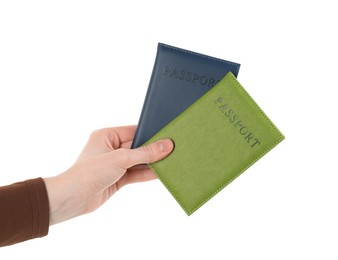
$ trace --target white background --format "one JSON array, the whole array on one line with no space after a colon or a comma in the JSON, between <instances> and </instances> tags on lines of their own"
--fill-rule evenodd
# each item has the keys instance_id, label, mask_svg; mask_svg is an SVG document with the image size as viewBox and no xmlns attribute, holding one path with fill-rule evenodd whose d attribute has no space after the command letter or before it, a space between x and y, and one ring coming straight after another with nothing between
<instances>
[{"instance_id":1,"label":"white background","mask_svg":"<svg viewBox=\"0 0 338 260\"><path fill-rule=\"evenodd\" d=\"M72 165L93 130L104 127L131 124L137 124L155 58L157 43L161 42L241 63L238 79L251 95L286 136L284 141L189 218L159 181L125 187L96 212L50 227L49 236L0 249L0 259L111 259L338 259L338 253L338 205L337 151L338 145L337 110L337 27L338 21L335 1L177 1L38 1L4 1L0 5L0 186L30 178L52 176L62 172Z\"/></svg>"}]
</instances>

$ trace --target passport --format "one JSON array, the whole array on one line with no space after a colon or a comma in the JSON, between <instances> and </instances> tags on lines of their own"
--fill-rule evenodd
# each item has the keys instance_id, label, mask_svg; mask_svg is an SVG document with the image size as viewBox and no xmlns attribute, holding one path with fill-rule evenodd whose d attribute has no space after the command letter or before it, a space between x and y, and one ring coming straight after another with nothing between
<instances>
[{"instance_id":1,"label":"passport","mask_svg":"<svg viewBox=\"0 0 338 260\"><path fill-rule=\"evenodd\" d=\"M199 98L215 85L230 71L237 77L240 64L179 48L161 43L158 44L156 58L140 117L131 148L139 147L186 109Z\"/></svg>"},{"instance_id":2,"label":"passport","mask_svg":"<svg viewBox=\"0 0 338 260\"><path fill-rule=\"evenodd\" d=\"M230 71L222 80L155 135L146 144L160 139L169 138L175 143L173 152L167 157L162 160L149 165L172 195L188 215L192 214L237 177L241 174L283 140L284 136L237 80Z\"/></svg>"}]
</instances>

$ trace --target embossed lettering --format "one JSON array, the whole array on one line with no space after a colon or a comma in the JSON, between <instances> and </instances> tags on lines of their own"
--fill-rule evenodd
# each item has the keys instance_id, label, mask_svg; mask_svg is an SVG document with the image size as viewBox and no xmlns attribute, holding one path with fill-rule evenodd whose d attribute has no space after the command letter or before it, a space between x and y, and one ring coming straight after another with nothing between
<instances>
[{"instance_id":1,"label":"embossed lettering","mask_svg":"<svg viewBox=\"0 0 338 260\"><path fill-rule=\"evenodd\" d=\"M186 69L181 69L174 67L173 67L166 65L164 67L162 75L168 77L179 80L184 80L191 83L196 84L203 86L209 87L210 88L214 86L220 80L215 80L215 79L206 75L201 75L197 73L185 70Z\"/></svg>"},{"instance_id":2,"label":"embossed lettering","mask_svg":"<svg viewBox=\"0 0 338 260\"><path fill-rule=\"evenodd\" d=\"M185 76L185 72L183 69L180 73L179 78L178 76L179 79L183 80Z\"/></svg>"},{"instance_id":3,"label":"embossed lettering","mask_svg":"<svg viewBox=\"0 0 338 260\"><path fill-rule=\"evenodd\" d=\"M218 97L218 98L214 100L215 105L216 104L219 103L223 103L224 100L223 97Z\"/></svg>"},{"instance_id":4,"label":"embossed lettering","mask_svg":"<svg viewBox=\"0 0 338 260\"><path fill-rule=\"evenodd\" d=\"M208 87L210 87L210 88L214 86L216 82L213 78L210 78L209 82Z\"/></svg>"},{"instance_id":5,"label":"embossed lettering","mask_svg":"<svg viewBox=\"0 0 338 260\"><path fill-rule=\"evenodd\" d=\"M247 127L246 126L242 126L244 127L241 127L239 131L241 135L246 135L249 131Z\"/></svg>"},{"instance_id":6,"label":"embossed lettering","mask_svg":"<svg viewBox=\"0 0 338 260\"><path fill-rule=\"evenodd\" d=\"M194 73L194 76L192 82L195 83L195 81L199 79L200 78L198 74Z\"/></svg>"},{"instance_id":7,"label":"embossed lettering","mask_svg":"<svg viewBox=\"0 0 338 260\"><path fill-rule=\"evenodd\" d=\"M163 74L165 77L170 70L171 70L169 66L165 66L163 73Z\"/></svg>"},{"instance_id":8,"label":"embossed lettering","mask_svg":"<svg viewBox=\"0 0 338 260\"><path fill-rule=\"evenodd\" d=\"M257 145L260 145L261 144L259 140L257 139L254 140L256 141L252 144L251 145L252 148Z\"/></svg>"},{"instance_id":9,"label":"embossed lettering","mask_svg":"<svg viewBox=\"0 0 338 260\"><path fill-rule=\"evenodd\" d=\"M232 117L229 118L230 123L234 123L237 119L238 121L238 118L236 114L233 114Z\"/></svg>"},{"instance_id":10,"label":"embossed lettering","mask_svg":"<svg viewBox=\"0 0 338 260\"><path fill-rule=\"evenodd\" d=\"M187 73L186 81L191 81L192 77L192 73L190 72Z\"/></svg>"},{"instance_id":11,"label":"embossed lettering","mask_svg":"<svg viewBox=\"0 0 338 260\"><path fill-rule=\"evenodd\" d=\"M250 132L249 134L245 136L245 140L248 142L246 143L250 143L252 139L253 138L254 138L253 134Z\"/></svg>"},{"instance_id":12,"label":"embossed lettering","mask_svg":"<svg viewBox=\"0 0 338 260\"><path fill-rule=\"evenodd\" d=\"M234 110L230 109L226 112L225 111L225 116L229 118L233 113L233 111Z\"/></svg>"},{"instance_id":13,"label":"embossed lettering","mask_svg":"<svg viewBox=\"0 0 338 260\"><path fill-rule=\"evenodd\" d=\"M177 71L175 68L170 75L172 77L178 78L177 77Z\"/></svg>"},{"instance_id":14,"label":"embossed lettering","mask_svg":"<svg viewBox=\"0 0 338 260\"><path fill-rule=\"evenodd\" d=\"M254 135L247 125L243 123L243 122L240 118L240 116L236 114L234 110L227 104L222 96L220 96L215 99L214 98L214 102L218 107L219 109L233 126L238 131L239 135L243 136L244 139L248 145L252 148L253 148L261 144L261 142Z\"/></svg>"},{"instance_id":15,"label":"embossed lettering","mask_svg":"<svg viewBox=\"0 0 338 260\"><path fill-rule=\"evenodd\" d=\"M227 104L224 105L220 106L219 105L219 109L224 113L225 113L227 106Z\"/></svg>"},{"instance_id":16,"label":"embossed lettering","mask_svg":"<svg viewBox=\"0 0 338 260\"><path fill-rule=\"evenodd\" d=\"M234 124L235 129L237 126L242 127L242 122L243 121L239 120Z\"/></svg>"},{"instance_id":17,"label":"embossed lettering","mask_svg":"<svg viewBox=\"0 0 338 260\"><path fill-rule=\"evenodd\" d=\"M200 79L200 83L204 86L207 84L208 80L206 76L202 76Z\"/></svg>"}]
</instances>

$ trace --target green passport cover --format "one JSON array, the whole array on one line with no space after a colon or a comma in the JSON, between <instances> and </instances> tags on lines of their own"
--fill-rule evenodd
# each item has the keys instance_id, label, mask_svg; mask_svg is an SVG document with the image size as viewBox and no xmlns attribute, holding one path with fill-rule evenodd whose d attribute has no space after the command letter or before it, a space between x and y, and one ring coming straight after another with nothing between
<instances>
[{"instance_id":1,"label":"green passport cover","mask_svg":"<svg viewBox=\"0 0 338 260\"><path fill-rule=\"evenodd\" d=\"M158 162L149 165L187 214L190 215L242 173L285 138L281 133L237 80L230 71L218 84L199 99L150 139L146 144L164 138L171 138L175 145L174 151L166 158Z\"/></svg>"}]
</instances>

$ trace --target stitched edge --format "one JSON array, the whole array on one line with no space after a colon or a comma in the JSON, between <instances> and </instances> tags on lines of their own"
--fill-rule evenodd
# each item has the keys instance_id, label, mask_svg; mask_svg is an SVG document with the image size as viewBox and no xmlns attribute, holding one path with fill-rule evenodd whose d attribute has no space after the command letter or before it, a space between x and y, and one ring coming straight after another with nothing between
<instances>
[{"instance_id":1,"label":"stitched edge","mask_svg":"<svg viewBox=\"0 0 338 260\"><path fill-rule=\"evenodd\" d=\"M239 72L240 64L233 62L214 57L199 53L188 50L183 49L165 44L163 43L159 43L159 46L161 46L168 49L172 49L172 50L185 53L196 56L206 59L208 59L222 63L225 63L236 67L236 74L240 73Z\"/></svg>"},{"instance_id":2,"label":"stitched edge","mask_svg":"<svg viewBox=\"0 0 338 260\"><path fill-rule=\"evenodd\" d=\"M184 206L183 206L181 201L168 185L157 172L152 166L151 164L148 164L150 168L154 171L164 185L172 195L187 214L189 216L202 206L213 197L223 189L240 175L261 158L270 151L278 144L286 138L277 128L262 110L249 94L243 87L236 79L232 73L228 73L225 77L229 77L239 88L242 93L244 93L249 100L254 106L256 110L263 116L269 125L273 128L277 135L278 139L266 149L259 154L250 162L241 169L234 177L227 181L217 189L210 195L205 198L204 200L191 210L189 210ZM171 123L174 124L178 121L176 117ZM186 110L190 109L191 105L190 107Z\"/></svg>"}]
</instances>

